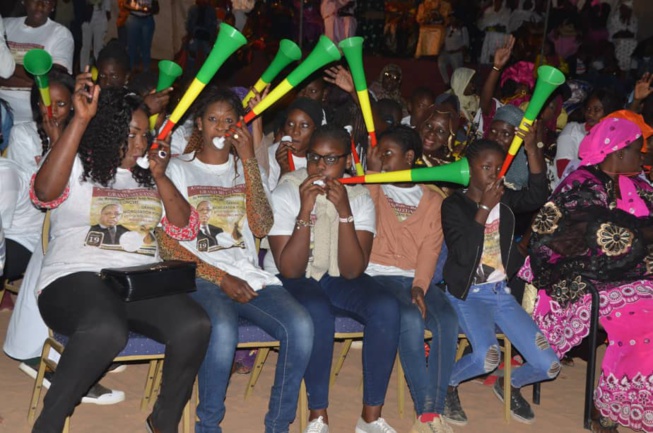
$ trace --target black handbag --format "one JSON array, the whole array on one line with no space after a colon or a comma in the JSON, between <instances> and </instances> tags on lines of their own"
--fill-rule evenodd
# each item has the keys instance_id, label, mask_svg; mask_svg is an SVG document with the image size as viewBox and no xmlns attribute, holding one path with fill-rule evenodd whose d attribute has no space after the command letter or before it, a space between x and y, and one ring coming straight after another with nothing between
<instances>
[{"instance_id":1,"label":"black handbag","mask_svg":"<svg viewBox=\"0 0 653 433\"><path fill-rule=\"evenodd\" d=\"M129 302L176 294L191 292L196 290L195 281L196 263L175 260L130 267L101 269L100 275L124 301Z\"/></svg>"}]
</instances>

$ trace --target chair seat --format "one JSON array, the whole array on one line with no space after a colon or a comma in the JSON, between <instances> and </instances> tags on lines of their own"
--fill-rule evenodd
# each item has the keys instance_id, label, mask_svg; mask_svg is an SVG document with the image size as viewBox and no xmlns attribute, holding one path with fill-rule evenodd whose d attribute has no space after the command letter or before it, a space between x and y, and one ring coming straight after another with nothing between
<instances>
[{"instance_id":1,"label":"chair seat","mask_svg":"<svg viewBox=\"0 0 653 433\"><path fill-rule=\"evenodd\" d=\"M128 336L128 340L126 345L120 353L115 357L138 356L163 355L165 354L165 345L138 333L130 331ZM67 336L54 332L53 335L54 339L65 346L68 340Z\"/></svg>"},{"instance_id":2,"label":"chair seat","mask_svg":"<svg viewBox=\"0 0 653 433\"><path fill-rule=\"evenodd\" d=\"M253 324L245 318L239 317L238 330L238 343L263 342L273 342L277 340L259 327Z\"/></svg>"},{"instance_id":3,"label":"chair seat","mask_svg":"<svg viewBox=\"0 0 653 433\"><path fill-rule=\"evenodd\" d=\"M361 333L364 331L364 325L354 319L348 317L340 316L336 316L335 323L335 333L338 334Z\"/></svg>"}]
</instances>

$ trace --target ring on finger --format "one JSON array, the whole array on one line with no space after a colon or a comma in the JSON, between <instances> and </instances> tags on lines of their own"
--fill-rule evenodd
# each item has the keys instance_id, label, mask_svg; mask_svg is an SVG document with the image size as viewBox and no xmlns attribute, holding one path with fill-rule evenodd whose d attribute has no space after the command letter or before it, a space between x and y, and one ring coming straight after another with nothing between
<instances>
[{"instance_id":1,"label":"ring on finger","mask_svg":"<svg viewBox=\"0 0 653 433\"><path fill-rule=\"evenodd\" d=\"M233 136L234 139L238 139L239 137L239 136L236 132Z\"/></svg>"}]
</instances>

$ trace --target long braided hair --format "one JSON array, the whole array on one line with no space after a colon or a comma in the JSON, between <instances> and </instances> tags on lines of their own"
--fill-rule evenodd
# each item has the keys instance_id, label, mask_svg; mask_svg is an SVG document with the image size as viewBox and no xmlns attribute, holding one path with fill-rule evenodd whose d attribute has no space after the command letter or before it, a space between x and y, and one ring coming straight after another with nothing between
<instances>
[{"instance_id":1,"label":"long braided hair","mask_svg":"<svg viewBox=\"0 0 653 433\"><path fill-rule=\"evenodd\" d=\"M134 112L142 109L149 117L149 111L141 97L123 88L104 88L100 94L97 114L90 122L82 137L78 152L84 168L82 179L85 181L89 179L105 187L110 187L114 180L118 168L128 149L129 126ZM151 188L155 186L150 171L135 165L131 170L133 179L141 186ZM148 132L148 150L152 143L152 137Z\"/></svg>"}]
</instances>

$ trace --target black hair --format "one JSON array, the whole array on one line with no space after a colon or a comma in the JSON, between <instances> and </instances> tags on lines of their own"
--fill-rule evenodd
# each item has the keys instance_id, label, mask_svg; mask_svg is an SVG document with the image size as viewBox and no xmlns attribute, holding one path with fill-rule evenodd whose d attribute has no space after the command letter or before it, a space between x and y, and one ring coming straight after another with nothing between
<instances>
[{"instance_id":1,"label":"black hair","mask_svg":"<svg viewBox=\"0 0 653 433\"><path fill-rule=\"evenodd\" d=\"M330 139L338 143L342 148L344 154L350 154L351 150L350 142L351 138L349 134L345 129L332 124L318 126L311 136L308 148L311 149L318 140Z\"/></svg>"},{"instance_id":2,"label":"black hair","mask_svg":"<svg viewBox=\"0 0 653 433\"><path fill-rule=\"evenodd\" d=\"M380 119L389 125L392 126L396 125L395 120L395 116L398 112L399 116L399 121L401 120L402 112L402 108L400 104L396 101L388 98L384 98L379 100L372 103L372 108Z\"/></svg>"},{"instance_id":3,"label":"black hair","mask_svg":"<svg viewBox=\"0 0 653 433\"><path fill-rule=\"evenodd\" d=\"M128 139L130 132L130 124L134 112L141 110L149 116L149 111L141 97L123 88L107 88L102 90L99 97L97 114L90 122L83 135L78 150L78 154L82 161L83 169L82 180L91 180L105 187L110 187L114 180L118 168L128 149ZM154 184L150 171L136 165L131 168L132 176L140 186L151 188ZM152 136L148 132L148 149L152 141Z\"/></svg>"},{"instance_id":4,"label":"black hair","mask_svg":"<svg viewBox=\"0 0 653 433\"><path fill-rule=\"evenodd\" d=\"M42 143L42 155L46 154L50 147L49 139L42 126L43 118L39 103L41 100L40 92L36 83L32 87L30 93L30 101L33 119L37 126L37 131ZM72 97L74 90L75 80L71 75L58 69L53 68L47 73L49 84L56 83L61 85L69 91L71 98L71 108L72 106ZM64 128L72 118L74 113L73 114L72 108L67 117L66 116Z\"/></svg>"},{"instance_id":5,"label":"black hair","mask_svg":"<svg viewBox=\"0 0 653 433\"><path fill-rule=\"evenodd\" d=\"M425 97L427 97L433 100L435 100L436 96L435 92L431 89L425 86L420 86L413 90L411 94L410 99L412 101L418 98Z\"/></svg>"},{"instance_id":6,"label":"black hair","mask_svg":"<svg viewBox=\"0 0 653 433\"><path fill-rule=\"evenodd\" d=\"M144 97L149 94L152 90L156 89L158 81L158 73L149 72L149 71L147 72L142 72L132 77L129 82L126 86L129 90L136 93L142 97Z\"/></svg>"},{"instance_id":7,"label":"black hair","mask_svg":"<svg viewBox=\"0 0 653 433\"><path fill-rule=\"evenodd\" d=\"M414 152L413 166L422 156L422 141L418 132L406 125L399 125L387 129L378 136L379 143L384 138L388 138L394 140L394 142L400 145L404 153L405 153L411 150Z\"/></svg>"},{"instance_id":8,"label":"black hair","mask_svg":"<svg viewBox=\"0 0 653 433\"><path fill-rule=\"evenodd\" d=\"M96 65L99 67L102 62L109 61L113 61L117 64L125 69L125 71L130 71L129 61L129 57L125 48L119 41L114 39L107 43L103 49L99 53L97 59Z\"/></svg>"},{"instance_id":9,"label":"black hair","mask_svg":"<svg viewBox=\"0 0 653 433\"><path fill-rule=\"evenodd\" d=\"M194 120L203 117L208 107L217 102L224 102L230 105L235 112L238 118L245 114L241 101L234 91L229 88L210 85L206 87L201 96L192 109ZM195 123L193 132L183 153L185 154L200 151L203 145L202 136Z\"/></svg>"},{"instance_id":10,"label":"black hair","mask_svg":"<svg viewBox=\"0 0 653 433\"><path fill-rule=\"evenodd\" d=\"M618 110L623 109L625 101L623 97L619 95L609 88L600 87L594 90L590 94L586 100L585 105L586 107L590 100L594 98L598 99L601 103L603 107L604 117Z\"/></svg>"},{"instance_id":11,"label":"black hair","mask_svg":"<svg viewBox=\"0 0 653 433\"><path fill-rule=\"evenodd\" d=\"M472 142L465 150L465 155L470 163L477 159L483 152L488 151L493 151L499 153L502 157L503 160L506 155L504 148L500 144L495 141L486 139L477 139Z\"/></svg>"}]
</instances>

